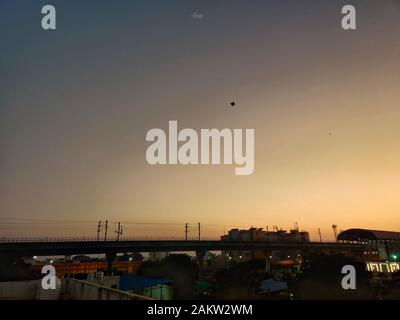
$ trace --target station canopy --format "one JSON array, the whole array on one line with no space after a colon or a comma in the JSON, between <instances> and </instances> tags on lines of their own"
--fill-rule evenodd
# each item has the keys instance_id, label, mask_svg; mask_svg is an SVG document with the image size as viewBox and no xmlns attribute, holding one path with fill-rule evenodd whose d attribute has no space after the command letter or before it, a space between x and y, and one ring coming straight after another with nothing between
<instances>
[{"instance_id":1,"label":"station canopy","mask_svg":"<svg viewBox=\"0 0 400 320\"><path fill-rule=\"evenodd\" d=\"M386 231L373 230L361 229L350 229L340 233L337 238L340 241L369 241L373 240L392 241L400 241L400 232Z\"/></svg>"}]
</instances>

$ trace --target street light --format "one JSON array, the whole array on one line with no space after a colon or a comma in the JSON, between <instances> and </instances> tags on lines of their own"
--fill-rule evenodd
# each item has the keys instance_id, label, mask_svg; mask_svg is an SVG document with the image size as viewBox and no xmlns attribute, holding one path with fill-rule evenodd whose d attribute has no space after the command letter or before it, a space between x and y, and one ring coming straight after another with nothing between
<instances>
[{"instance_id":1,"label":"street light","mask_svg":"<svg viewBox=\"0 0 400 320\"><path fill-rule=\"evenodd\" d=\"M132 257L129 257L128 262L128 274L130 271L130 264L132 260Z\"/></svg>"}]
</instances>

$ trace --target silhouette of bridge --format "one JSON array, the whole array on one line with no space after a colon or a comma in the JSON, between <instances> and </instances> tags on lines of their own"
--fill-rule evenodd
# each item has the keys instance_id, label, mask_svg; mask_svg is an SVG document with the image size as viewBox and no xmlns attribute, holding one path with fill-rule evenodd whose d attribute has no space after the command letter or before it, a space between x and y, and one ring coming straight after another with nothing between
<instances>
[{"instance_id":1,"label":"silhouette of bridge","mask_svg":"<svg viewBox=\"0 0 400 320\"><path fill-rule=\"evenodd\" d=\"M86 254L111 254L137 252L193 252L220 251L263 250L267 251L276 250L322 251L331 252L350 252L359 253L363 250L365 245L361 243L323 242L298 242L254 241L227 241L211 239L205 240L171 238L135 238L120 240L100 240L94 238L0 238L0 255L27 256L48 256Z\"/></svg>"}]
</instances>

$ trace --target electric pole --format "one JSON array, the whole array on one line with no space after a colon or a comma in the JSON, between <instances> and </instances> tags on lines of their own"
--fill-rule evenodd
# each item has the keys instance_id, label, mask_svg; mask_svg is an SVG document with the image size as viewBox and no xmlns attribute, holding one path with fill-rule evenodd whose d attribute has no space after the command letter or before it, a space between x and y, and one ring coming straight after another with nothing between
<instances>
[{"instance_id":1,"label":"electric pole","mask_svg":"<svg viewBox=\"0 0 400 320\"><path fill-rule=\"evenodd\" d=\"M198 223L198 239L200 242L201 238L201 225L202 224Z\"/></svg>"},{"instance_id":2,"label":"electric pole","mask_svg":"<svg viewBox=\"0 0 400 320\"><path fill-rule=\"evenodd\" d=\"M105 228L104 241L108 240L107 239L108 225L108 220L106 220L105 223Z\"/></svg>"},{"instance_id":3,"label":"electric pole","mask_svg":"<svg viewBox=\"0 0 400 320\"><path fill-rule=\"evenodd\" d=\"M321 231L319 227L318 230L320 241L322 244L322 240Z\"/></svg>"},{"instance_id":4,"label":"electric pole","mask_svg":"<svg viewBox=\"0 0 400 320\"><path fill-rule=\"evenodd\" d=\"M119 241L120 237L121 234L122 236L122 227L120 222L118 222L118 229L114 232L117 233L117 241Z\"/></svg>"},{"instance_id":5,"label":"electric pole","mask_svg":"<svg viewBox=\"0 0 400 320\"><path fill-rule=\"evenodd\" d=\"M186 223L185 226L185 240L188 240L188 223Z\"/></svg>"},{"instance_id":6,"label":"electric pole","mask_svg":"<svg viewBox=\"0 0 400 320\"><path fill-rule=\"evenodd\" d=\"M102 227L102 221L100 221L98 222L97 231L97 241L99 241L99 238Z\"/></svg>"}]
</instances>

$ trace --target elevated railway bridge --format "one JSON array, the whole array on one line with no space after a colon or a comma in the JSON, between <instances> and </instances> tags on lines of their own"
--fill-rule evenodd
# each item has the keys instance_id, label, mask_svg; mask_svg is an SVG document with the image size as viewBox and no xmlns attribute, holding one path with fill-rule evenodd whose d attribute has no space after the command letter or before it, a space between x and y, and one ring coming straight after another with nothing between
<instances>
[{"instance_id":1,"label":"elevated railway bridge","mask_svg":"<svg viewBox=\"0 0 400 320\"><path fill-rule=\"evenodd\" d=\"M265 252L266 256L270 254L273 250L295 250L304 253L311 253L324 252L328 254L342 253L358 257L361 257L365 244L361 243L339 242L287 242L265 241L237 241L215 240L188 240L172 238L166 239L156 239L136 238L120 240L109 240L103 241L93 238L0 238L0 257L7 257L11 258L41 256L64 256L86 254L105 254L109 268L110 269L115 258L118 253L146 252L195 252L200 264L206 252L209 251L251 251L256 250Z\"/></svg>"}]
</instances>

